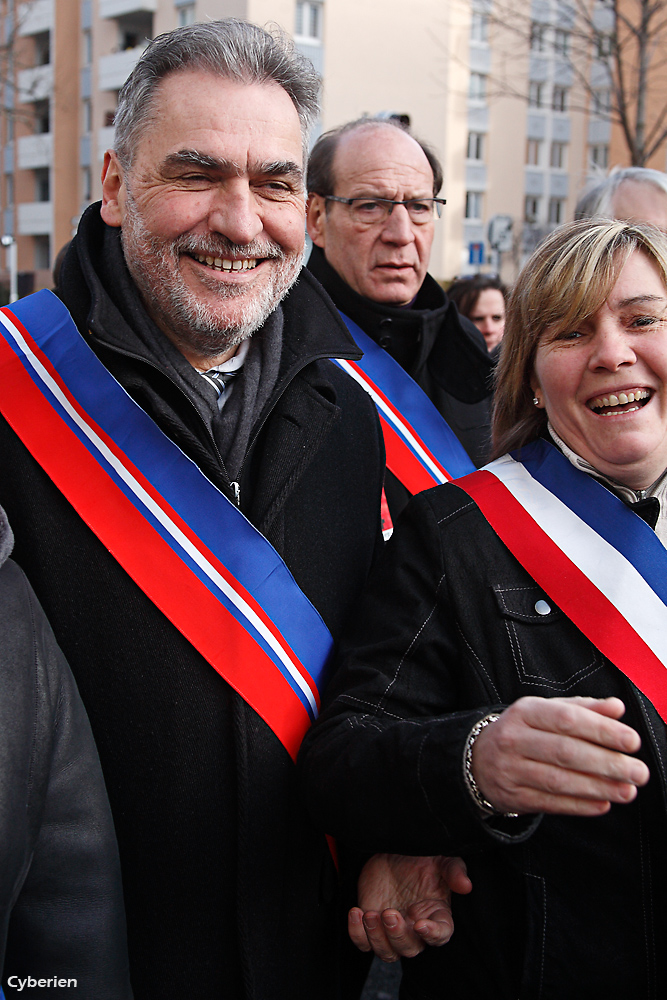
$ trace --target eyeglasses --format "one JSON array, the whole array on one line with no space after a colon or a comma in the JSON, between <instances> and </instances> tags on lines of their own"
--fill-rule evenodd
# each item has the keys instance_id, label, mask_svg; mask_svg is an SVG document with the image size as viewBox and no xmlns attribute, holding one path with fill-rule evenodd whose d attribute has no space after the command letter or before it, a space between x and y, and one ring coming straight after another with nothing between
<instances>
[{"instance_id":1,"label":"eyeglasses","mask_svg":"<svg viewBox=\"0 0 667 1000\"><path fill-rule=\"evenodd\" d=\"M421 225L441 216L441 206L446 204L446 200L441 198L421 198L398 201L389 199L360 197L361 198L347 198L336 196L323 196L326 201L333 201L349 206L354 221L363 225L370 225L386 221L396 205L404 206L407 210L410 219L413 224Z\"/></svg>"}]
</instances>

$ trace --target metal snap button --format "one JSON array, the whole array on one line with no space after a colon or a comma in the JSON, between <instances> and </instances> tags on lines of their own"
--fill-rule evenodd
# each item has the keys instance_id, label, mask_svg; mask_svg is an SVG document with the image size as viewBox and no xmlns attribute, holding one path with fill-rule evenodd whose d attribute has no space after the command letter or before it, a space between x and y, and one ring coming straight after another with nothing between
<instances>
[{"instance_id":1,"label":"metal snap button","mask_svg":"<svg viewBox=\"0 0 667 1000\"><path fill-rule=\"evenodd\" d=\"M536 602L535 606L535 610L539 615L544 616L550 614L551 608L547 602L541 599Z\"/></svg>"}]
</instances>

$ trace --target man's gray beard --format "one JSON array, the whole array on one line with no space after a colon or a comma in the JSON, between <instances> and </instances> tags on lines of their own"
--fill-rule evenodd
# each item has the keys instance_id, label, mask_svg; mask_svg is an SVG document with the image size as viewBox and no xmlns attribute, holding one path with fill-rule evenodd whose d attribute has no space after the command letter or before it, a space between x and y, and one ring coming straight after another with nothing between
<instances>
[{"instance_id":1,"label":"man's gray beard","mask_svg":"<svg viewBox=\"0 0 667 1000\"><path fill-rule=\"evenodd\" d=\"M242 246L234 244L221 235L210 233L201 236L185 235L167 243L154 236L147 230L134 200L128 191L125 215L121 232L121 241L127 266L151 315L161 328L174 334L177 341L193 349L201 356L213 358L236 346L259 330L296 281L303 262L303 252L288 255L274 242L257 240ZM273 268L271 280L256 290L240 285L224 284L202 271L199 280L221 300L242 299L235 307L236 316L234 322L224 321L212 307L200 301L186 284L179 270L180 255L188 252L220 258L273 258L279 263Z\"/></svg>"}]
</instances>

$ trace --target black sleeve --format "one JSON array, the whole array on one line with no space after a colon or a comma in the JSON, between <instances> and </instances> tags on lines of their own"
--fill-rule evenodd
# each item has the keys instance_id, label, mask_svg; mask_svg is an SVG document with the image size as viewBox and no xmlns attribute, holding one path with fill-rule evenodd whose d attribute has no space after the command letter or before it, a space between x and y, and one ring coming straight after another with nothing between
<instances>
[{"instance_id":1,"label":"black sleeve","mask_svg":"<svg viewBox=\"0 0 667 1000\"><path fill-rule=\"evenodd\" d=\"M99 761L88 720L72 675L33 592L18 566L8 561L0 571L0 677L4 703L0 720L0 758L5 779L0 786L0 822L3 862L0 896L4 926L7 931L3 983L11 976L51 979L49 996L70 997L72 987L53 986L53 979L76 979L76 996L86 1000L131 1000L124 913L116 838ZM41 996L45 988L24 986L21 996ZM13 725L7 724L10 711Z\"/></svg>"},{"instance_id":2,"label":"black sleeve","mask_svg":"<svg viewBox=\"0 0 667 1000\"><path fill-rule=\"evenodd\" d=\"M430 491L412 500L372 577L365 599L357 611L355 626L343 644L341 664L327 693L325 711L305 739L301 757L303 784L314 819L323 829L360 850L422 855L459 854L495 843L525 838L534 829L536 818L486 822L466 787L463 771L464 743L473 725L487 713L502 706L489 700L489 691L470 678L475 674L450 601L450 576L443 554L443 533L429 501ZM475 587L475 580L454 582L456 587Z\"/></svg>"}]
</instances>

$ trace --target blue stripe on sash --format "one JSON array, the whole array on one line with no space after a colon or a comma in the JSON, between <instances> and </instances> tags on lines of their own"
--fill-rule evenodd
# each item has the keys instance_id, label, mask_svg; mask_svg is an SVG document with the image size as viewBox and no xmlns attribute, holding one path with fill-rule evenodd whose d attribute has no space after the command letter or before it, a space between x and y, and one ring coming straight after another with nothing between
<instances>
[{"instance_id":1,"label":"blue stripe on sash","mask_svg":"<svg viewBox=\"0 0 667 1000\"><path fill-rule=\"evenodd\" d=\"M382 391L416 432L431 452L454 479L474 471L475 466L456 436L425 392L395 360L372 340L351 318L341 312L341 316L354 340L364 353L363 358L356 363Z\"/></svg>"},{"instance_id":2,"label":"blue stripe on sash","mask_svg":"<svg viewBox=\"0 0 667 1000\"><path fill-rule=\"evenodd\" d=\"M523 464L533 477L557 497L591 528L603 537L631 562L662 601L667 604L667 576L665 572L667 553L654 531L621 500L595 479L579 470L552 444L542 439L538 440L512 453L512 457Z\"/></svg>"},{"instance_id":3,"label":"blue stripe on sash","mask_svg":"<svg viewBox=\"0 0 667 1000\"><path fill-rule=\"evenodd\" d=\"M126 393L92 352L74 326L66 308L51 292L43 291L12 304L12 312L24 324L84 410L120 448L191 529L259 603L322 690L325 666L332 643L331 635L316 609L306 598L278 553L242 514ZM193 571L239 620L239 613L136 496L71 419L31 367L19 354L27 371L80 440L104 466L105 470ZM275 655L244 617L243 623L275 662ZM286 675L290 684L311 714L311 708L298 686Z\"/></svg>"}]
</instances>

